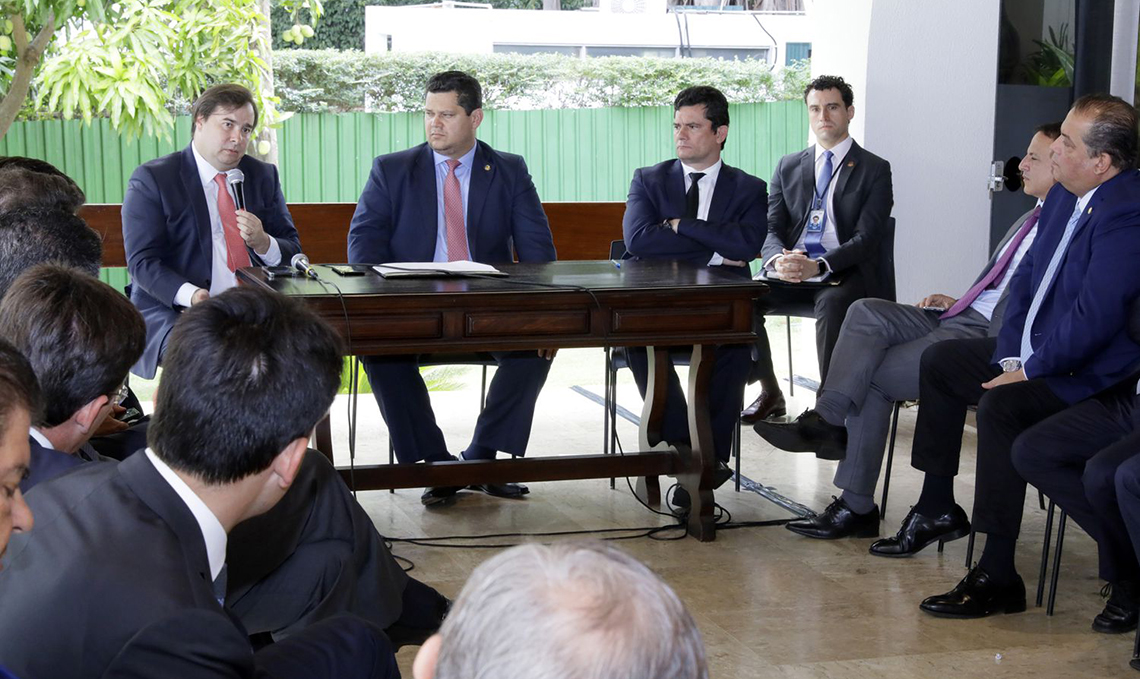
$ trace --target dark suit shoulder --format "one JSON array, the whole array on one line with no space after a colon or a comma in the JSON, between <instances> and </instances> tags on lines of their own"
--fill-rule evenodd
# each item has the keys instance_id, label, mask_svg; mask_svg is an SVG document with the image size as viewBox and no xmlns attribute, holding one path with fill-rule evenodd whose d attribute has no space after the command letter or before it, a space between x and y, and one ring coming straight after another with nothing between
<instances>
[{"instance_id":1,"label":"dark suit shoulder","mask_svg":"<svg viewBox=\"0 0 1140 679\"><path fill-rule=\"evenodd\" d=\"M378 156L374 159L374 164L398 169L407 167L412 165L425 153L430 154L431 151L426 142L411 148Z\"/></svg>"},{"instance_id":2,"label":"dark suit shoulder","mask_svg":"<svg viewBox=\"0 0 1140 679\"><path fill-rule=\"evenodd\" d=\"M857 144L853 144L851 149L848 154L848 159L852 160L856 160L871 171L890 171L890 163L885 159L871 152Z\"/></svg>"},{"instance_id":3,"label":"dark suit shoulder","mask_svg":"<svg viewBox=\"0 0 1140 679\"><path fill-rule=\"evenodd\" d=\"M176 179L180 172L183 155L183 151L178 151L146 162L138 166L132 174L132 178L141 174L146 174L150 175L161 182L163 180Z\"/></svg>"},{"instance_id":4,"label":"dark suit shoulder","mask_svg":"<svg viewBox=\"0 0 1140 679\"><path fill-rule=\"evenodd\" d=\"M679 161L675 159L670 159L651 166L641 168L637 170L641 175L644 182L651 183L657 183L665 181L669 174L677 165Z\"/></svg>"},{"instance_id":5,"label":"dark suit shoulder","mask_svg":"<svg viewBox=\"0 0 1140 679\"><path fill-rule=\"evenodd\" d=\"M748 188L750 187L759 191L766 192L767 183L762 179L738 168L724 164L720 172L721 177L732 177L743 187Z\"/></svg>"}]
</instances>

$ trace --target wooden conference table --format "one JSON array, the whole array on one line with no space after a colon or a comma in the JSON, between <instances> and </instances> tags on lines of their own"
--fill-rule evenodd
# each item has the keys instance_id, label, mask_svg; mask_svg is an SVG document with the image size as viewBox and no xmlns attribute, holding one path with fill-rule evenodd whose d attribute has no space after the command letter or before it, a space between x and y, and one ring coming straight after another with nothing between
<instances>
[{"instance_id":1,"label":"wooden conference table","mask_svg":"<svg viewBox=\"0 0 1140 679\"><path fill-rule=\"evenodd\" d=\"M349 355L383 355L502 351L547 348L646 346L649 354L649 383L639 431L639 451L622 455L580 455L506 460L358 466L353 471L357 489L380 489L637 476L639 493L652 505L660 505L658 475L674 476L693 501L687 531L704 542L715 539L711 480L715 462L707 405L715 345L752 342L752 300L768 291L766 285L717 270L674 261L622 261L620 267L606 260L502 265L505 278L383 278L371 272L363 276L340 276L325 265L314 265L323 282L305 278L269 278L259 266L238 271L239 283L262 286L303 300L343 335ZM688 416L692 444L668 445L660 436L664 407L667 361L654 361L655 349L693 345L688 388ZM328 419L318 428L317 447L332 458Z\"/></svg>"}]
</instances>

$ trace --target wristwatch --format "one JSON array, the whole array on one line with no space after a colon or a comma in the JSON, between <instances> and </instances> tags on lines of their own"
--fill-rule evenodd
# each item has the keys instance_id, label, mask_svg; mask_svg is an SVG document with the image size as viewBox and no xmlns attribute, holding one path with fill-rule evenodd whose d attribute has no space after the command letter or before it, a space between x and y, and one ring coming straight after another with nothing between
<instances>
[{"instance_id":1,"label":"wristwatch","mask_svg":"<svg viewBox=\"0 0 1140 679\"><path fill-rule=\"evenodd\" d=\"M1001 360L999 363L1003 370L1003 372L1009 373L1010 372L1014 372L1022 368L1022 361L1018 358L1007 358Z\"/></svg>"}]
</instances>

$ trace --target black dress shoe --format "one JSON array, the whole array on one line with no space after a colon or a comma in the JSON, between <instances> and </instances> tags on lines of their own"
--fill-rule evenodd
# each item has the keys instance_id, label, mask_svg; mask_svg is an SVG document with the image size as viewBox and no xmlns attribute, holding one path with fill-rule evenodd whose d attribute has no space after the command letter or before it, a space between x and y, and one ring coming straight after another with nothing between
<instances>
[{"instance_id":1,"label":"black dress shoe","mask_svg":"<svg viewBox=\"0 0 1140 679\"><path fill-rule=\"evenodd\" d=\"M1018 574L1014 581L1006 585L999 585L993 582L988 574L978 566L974 566L962 581L951 591L945 594L928 597L919 605L922 610L937 617L958 618L980 618L995 613L1018 613L1026 610L1026 599L1024 582Z\"/></svg>"},{"instance_id":2,"label":"black dress shoe","mask_svg":"<svg viewBox=\"0 0 1140 679\"><path fill-rule=\"evenodd\" d=\"M1107 584L1101 594L1109 597L1104 610L1094 618L1092 629L1097 632L1108 634L1119 634L1134 631L1140 619L1140 583L1128 581Z\"/></svg>"},{"instance_id":3,"label":"black dress shoe","mask_svg":"<svg viewBox=\"0 0 1140 679\"><path fill-rule=\"evenodd\" d=\"M728 466L725 462L718 460L717 465L713 470L712 486L714 490L720 487L732 477L734 472ZM680 509L688 509L691 505L691 499L689 493L679 485L677 485L672 496L672 505Z\"/></svg>"},{"instance_id":4,"label":"black dress shoe","mask_svg":"<svg viewBox=\"0 0 1140 679\"><path fill-rule=\"evenodd\" d=\"M787 415L785 398L781 392L770 393L766 391L762 391L755 401L744 409L741 414L741 421L748 424L752 424L771 417L778 417Z\"/></svg>"},{"instance_id":5,"label":"black dress shoe","mask_svg":"<svg viewBox=\"0 0 1140 679\"><path fill-rule=\"evenodd\" d=\"M951 511L941 516L932 518L919 514L912 508L905 518L895 537L881 539L871 544L870 553L877 556L892 557L905 557L915 554L934 542L944 543L967 536L972 528L965 511L956 503Z\"/></svg>"},{"instance_id":6,"label":"black dress shoe","mask_svg":"<svg viewBox=\"0 0 1140 679\"><path fill-rule=\"evenodd\" d=\"M810 409L805 411L792 422L784 423L761 421L754 424L754 430L769 443L782 450L792 452L814 452L820 459L833 460L843 460L846 454L847 432L845 427L832 425L822 418L816 411Z\"/></svg>"},{"instance_id":7,"label":"black dress shoe","mask_svg":"<svg viewBox=\"0 0 1140 679\"><path fill-rule=\"evenodd\" d=\"M423 506L434 506L438 505L449 504L454 501L456 494L463 488L454 486L446 486L442 487L432 487L426 488L420 499Z\"/></svg>"},{"instance_id":8,"label":"black dress shoe","mask_svg":"<svg viewBox=\"0 0 1140 679\"><path fill-rule=\"evenodd\" d=\"M488 483L470 485L468 488L472 490L482 492L495 497L511 499L518 499L530 492L528 487L522 484L508 483L498 484Z\"/></svg>"},{"instance_id":9,"label":"black dress shoe","mask_svg":"<svg viewBox=\"0 0 1140 679\"><path fill-rule=\"evenodd\" d=\"M786 528L794 533L812 538L823 539L836 539L848 537L867 538L879 536L880 511L876 505L870 513L860 514L854 513L842 498L835 498L833 502L820 514L814 517L798 519L785 524Z\"/></svg>"}]
</instances>

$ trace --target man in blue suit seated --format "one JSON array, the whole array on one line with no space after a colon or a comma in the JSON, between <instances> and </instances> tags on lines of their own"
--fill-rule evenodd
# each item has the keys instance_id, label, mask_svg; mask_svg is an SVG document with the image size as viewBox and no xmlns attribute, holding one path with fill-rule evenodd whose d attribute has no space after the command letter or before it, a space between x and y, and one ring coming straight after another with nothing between
<instances>
[{"instance_id":1,"label":"man in blue suit seated","mask_svg":"<svg viewBox=\"0 0 1140 679\"><path fill-rule=\"evenodd\" d=\"M147 323L147 343L145 353L131 371L144 378L153 378L162 358L169 333L182 310L236 285L235 271L243 266L287 264L300 249L299 239L281 190L276 167L246 156L247 147L258 120L258 112L251 91L239 85L225 84L208 88L192 106L192 142L185 149L141 165L132 175L122 204L123 245L132 282L130 296Z\"/></svg>"},{"instance_id":2,"label":"man in blue suit seated","mask_svg":"<svg viewBox=\"0 0 1140 679\"><path fill-rule=\"evenodd\" d=\"M637 259L678 259L719 269L746 279L751 275L747 264L760 252L766 231L767 197L765 182L723 162L721 156L729 131L728 103L724 95L714 87L698 86L681 91L674 100L674 139L677 158L635 171L622 223L627 252ZM720 464L713 481L717 487L731 476L727 466L732 436L741 408L750 358L750 348L744 344L717 347L709 399L710 415L715 452ZM687 406L676 371L670 366L663 435L667 442L689 444ZM627 349L630 366L643 397L646 391L648 368L646 349ZM687 507L689 498L679 487L673 502Z\"/></svg>"},{"instance_id":3,"label":"man in blue suit seated","mask_svg":"<svg viewBox=\"0 0 1140 679\"><path fill-rule=\"evenodd\" d=\"M455 70L434 75L426 85L425 124L427 143L376 158L351 223L348 241L348 261L358 263L478 261L485 263L532 262L547 262L556 259L550 228L525 163L520 156L499 152L475 138L483 118L481 85L472 76ZM537 398L546 379L555 350L494 352L499 367L490 385L485 409L479 416L472 439L461 455L466 460L494 459L499 450L518 456L525 454ZM419 373L419 356L362 358L399 461L404 462L453 460L434 417L427 389ZM521 484L480 484L471 488L499 497L519 498L529 490ZM427 488L420 500L427 506L451 503L460 487Z\"/></svg>"},{"instance_id":4,"label":"man in blue suit seated","mask_svg":"<svg viewBox=\"0 0 1140 679\"><path fill-rule=\"evenodd\" d=\"M1012 278L1004 324L997 338L951 340L933 345L923 353L920 370L920 404L911 464L926 473L921 495L896 536L873 543L871 554L894 557L911 555L930 543L962 537L970 532L970 522L953 495L967 405L977 402L977 464L973 529L988 535L980 561L952 591L925 599L920 608L936 616L965 618L1025 610L1025 588L1013 562L1027 486L1011 460L1015 438L1033 425L1130 377L1140 361L1140 347L1127 332L1131 306L1140 294L1140 184L1136 111L1121 99L1106 95L1088 95L1077 100L1062 124L1060 137L1051 145L1053 174L1058 183L1048 194L1040 218L1037 238Z\"/></svg>"},{"instance_id":5,"label":"man in blue suit seated","mask_svg":"<svg viewBox=\"0 0 1140 679\"><path fill-rule=\"evenodd\" d=\"M25 358L10 344L0 340L0 557L4 556L11 534L30 531L33 526L33 515L18 486L29 469L29 451L26 430L41 408L41 399L34 373ZM13 675L0 663L0 679L16 679Z\"/></svg>"}]
</instances>

